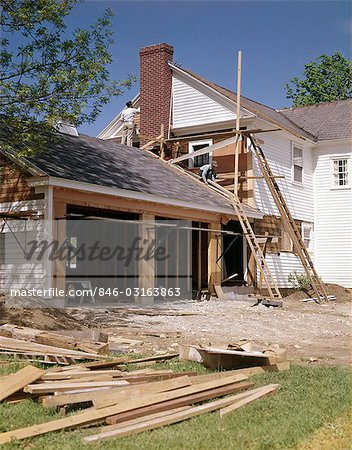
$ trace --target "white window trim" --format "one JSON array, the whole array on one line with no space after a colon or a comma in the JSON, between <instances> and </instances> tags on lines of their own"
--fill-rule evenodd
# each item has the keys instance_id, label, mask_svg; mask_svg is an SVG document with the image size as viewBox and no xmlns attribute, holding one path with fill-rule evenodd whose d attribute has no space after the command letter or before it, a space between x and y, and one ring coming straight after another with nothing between
<instances>
[{"instance_id":1,"label":"white window trim","mask_svg":"<svg viewBox=\"0 0 352 450\"><path fill-rule=\"evenodd\" d=\"M307 246L307 251L308 249L309 253L314 253L314 224L310 222L302 222L301 225L301 234L303 242L305 240L304 235L304 231L306 228L310 229L310 242L308 248Z\"/></svg>"},{"instance_id":2,"label":"white window trim","mask_svg":"<svg viewBox=\"0 0 352 450\"><path fill-rule=\"evenodd\" d=\"M208 146L214 145L213 144L213 139L205 139L207 140L190 141L188 144L188 153L190 154L194 152L194 150L193 146L196 145L203 145L208 144ZM194 168L194 160L195 159L191 158L189 160L189 168ZM212 160L212 152L210 152L209 155L209 162L213 161Z\"/></svg>"},{"instance_id":3,"label":"white window trim","mask_svg":"<svg viewBox=\"0 0 352 450\"><path fill-rule=\"evenodd\" d=\"M351 177L352 176L351 169L351 159L350 155L346 155L343 154L339 155L335 155L330 157L330 180L331 190L349 190L352 188L352 184ZM346 158L347 162L347 169L348 177L349 185L337 186L334 183L334 161L341 160Z\"/></svg>"},{"instance_id":4,"label":"white window trim","mask_svg":"<svg viewBox=\"0 0 352 450\"><path fill-rule=\"evenodd\" d=\"M303 146L299 143L294 141L291 141L291 180L292 184L303 187L304 185L305 172L304 167L304 150ZM302 150L302 182L296 181L294 178L294 147L298 148Z\"/></svg>"}]
</instances>

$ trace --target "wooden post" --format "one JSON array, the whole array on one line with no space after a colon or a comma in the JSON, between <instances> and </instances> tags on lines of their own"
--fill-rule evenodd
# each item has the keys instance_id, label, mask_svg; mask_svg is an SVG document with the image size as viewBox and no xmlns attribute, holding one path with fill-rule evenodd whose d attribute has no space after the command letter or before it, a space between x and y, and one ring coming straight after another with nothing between
<instances>
[{"instance_id":1,"label":"wooden post","mask_svg":"<svg viewBox=\"0 0 352 450\"><path fill-rule=\"evenodd\" d=\"M214 291L214 285L221 285L221 260L217 261L217 260L221 254L221 237L219 231L221 231L221 223L211 223L209 227L211 231L209 234L208 249L208 289L213 295Z\"/></svg>"},{"instance_id":2,"label":"wooden post","mask_svg":"<svg viewBox=\"0 0 352 450\"><path fill-rule=\"evenodd\" d=\"M240 131L240 109L241 87L241 72L242 56L242 52L238 51L237 75L237 93L236 126L236 131ZM234 191L237 196L238 194L238 178L239 156L240 136L238 133L235 146L235 163L234 174L235 172L234 181Z\"/></svg>"},{"instance_id":3,"label":"wooden post","mask_svg":"<svg viewBox=\"0 0 352 450\"><path fill-rule=\"evenodd\" d=\"M161 136L162 142L160 144L160 157L163 161L165 158L165 145L164 140L165 138L164 125L162 122L161 126L161 130L160 134L162 137Z\"/></svg>"},{"instance_id":4,"label":"wooden post","mask_svg":"<svg viewBox=\"0 0 352 450\"><path fill-rule=\"evenodd\" d=\"M155 285L155 260L154 258L146 260L144 258L139 261L139 288L143 294L143 289L145 296L141 296L137 299L137 303L142 304L154 304L154 296L147 296L146 294L148 289L154 289ZM146 248L154 242L155 242L155 229L153 225L155 218L154 214L147 213L143 213L140 217L141 222L140 227L140 232L141 242L145 253Z\"/></svg>"},{"instance_id":5,"label":"wooden post","mask_svg":"<svg viewBox=\"0 0 352 450\"><path fill-rule=\"evenodd\" d=\"M59 242L59 246L64 245L66 238L66 220L64 219L66 215L66 204L61 202L57 202L54 198L53 211L54 212L53 217L54 221L53 226L54 230L54 234L53 238ZM53 271L54 281L53 286L60 290L65 290L66 280L66 261L64 260L56 259L53 263Z\"/></svg>"}]
</instances>

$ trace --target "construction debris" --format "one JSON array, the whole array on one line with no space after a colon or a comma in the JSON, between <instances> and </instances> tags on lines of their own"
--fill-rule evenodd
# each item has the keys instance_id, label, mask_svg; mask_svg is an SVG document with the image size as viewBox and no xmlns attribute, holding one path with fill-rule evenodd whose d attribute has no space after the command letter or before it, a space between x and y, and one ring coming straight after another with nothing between
<instances>
[{"instance_id":1,"label":"construction debris","mask_svg":"<svg viewBox=\"0 0 352 450\"><path fill-rule=\"evenodd\" d=\"M250 342L242 345L231 344L226 348L203 347L191 345L179 345L180 360L189 360L201 363L206 367L219 370L226 369L238 369L247 367L262 366L270 367L271 370L285 370L290 367L286 355L286 350L278 347L268 348L261 351L247 351L251 347Z\"/></svg>"},{"instance_id":2,"label":"construction debris","mask_svg":"<svg viewBox=\"0 0 352 450\"><path fill-rule=\"evenodd\" d=\"M229 343L227 348L180 346L180 352L137 358L122 356L115 359L98 353L102 349L107 352L111 337L104 333L83 331L61 334L6 324L0 327L0 352L10 356L14 354L37 359L43 363L56 365L45 370L29 365L21 369L16 374L1 376L0 402L12 404L30 399L38 402L45 408L58 408L61 414L79 409L77 413L52 421L6 432L0 434L0 445L15 439L19 440L60 430L75 428L87 425L106 425L83 439L87 443L134 434L179 422L204 413L220 409L220 418L258 399L277 393L279 385L270 385L252 389L255 384L247 380L250 376L263 373L267 370L287 370L289 366L284 349L276 348L263 349L254 343L244 340ZM176 372L168 369L139 368L141 364L156 364L176 357L199 362L210 368L237 369L200 375L195 371ZM97 342L95 338L109 342ZM11 363L10 358L5 364Z\"/></svg>"},{"instance_id":3,"label":"construction debris","mask_svg":"<svg viewBox=\"0 0 352 450\"><path fill-rule=\"evenodd\" d=\"M104 422L110 425L100 429L98 433L84 438L86 443L138 433L174 423L208 412L219 410L221 416L258 399L277 392L279 385L270 385L250 390L254 384L247 381L249 376L264 370L260 367L198 376L196 372L174 372L170 370L137 370L128 372L112 368L108 370L95 370L82 364L65 367L56 367L45 371L29 365L12 376L2 376L3 386L0 392L0 399L9 403L22 401L28 398L39 401L44 407L59 407L62 413L67 406L79 405L84 410L72 415L56 420L20 429L8 431L0 434L0 444L8 443L13 439L23 439L44 434L50 432ZM202 404L206 399L213 401Z\"/></svg>"}]
</instances>

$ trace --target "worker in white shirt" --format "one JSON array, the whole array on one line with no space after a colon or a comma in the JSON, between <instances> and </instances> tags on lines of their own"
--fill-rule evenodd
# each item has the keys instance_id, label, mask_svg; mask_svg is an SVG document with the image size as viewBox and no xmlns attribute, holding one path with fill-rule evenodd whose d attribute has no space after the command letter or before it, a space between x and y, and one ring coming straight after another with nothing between
<instances>
[{"instance_id":1,"label":"worker in white shirt","mask_svg":"<svg viewBox=\"0 0 352 450\"><path fill-rule=\"evenodd\" d=\"M137 109L132 107L132 102L128 101L126 104L126 108L122 111L121 118L123 123L122 132L122 139L121 143L128 146L132 146L133 142L133 137L135 126L135 115L140 112L140 108Z\"/></svg>"},{"instance_id":2,"label":"worker in white shirt","mask_svg":"<svg viewBox=\"0 0 352 450\"><path fill-rule=\"evenodd\" d=\"M216 168L218 165L217 161L213 160L211 163L201 166L199 170L199 176L203 179L204 183L208 184L208 180L210 180L215 181L217 177Z\"/></svg>"}]
</instances>

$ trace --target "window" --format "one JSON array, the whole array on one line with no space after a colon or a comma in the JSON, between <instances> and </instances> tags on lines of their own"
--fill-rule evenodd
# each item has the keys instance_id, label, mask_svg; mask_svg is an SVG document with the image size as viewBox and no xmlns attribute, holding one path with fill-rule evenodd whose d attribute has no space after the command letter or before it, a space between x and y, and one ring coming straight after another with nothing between
<instances>
[{"instance_id":1,"label":"window","mask_svg":"<svg viewBox=\"0 0 352 450\"><path fill-rule=\"evenodd\" d=\"M349 162L348 158L337 158L339 159L334 159L332 160L333 166L333 187L336 188L341 188L349 186Z\"/></svg>"},{"instance_id":2,"label":"window","mask_svg":"<svg viewBox=\"0 0 352 450\"><path fill-rule=\"evenodd\" d=\"M306 223L302 222L302 231L301 229L302 238L306 247L309 251L312 251L313 247L312 245L313 235L313 224L310 223Z\"/></svg>"},{"instance_id":3,"label":"window","mask_svg":"<svg viewBox=\"0 0 352 450\"><path fill-rule=\"evenodd\" d=\"M292 143L292 176L293 182L301 184L303 184L303 148L296 144L297 143Z\"/></svg>"},{"instance_id":4,"label":"window","mask_svg":"<svg viewBox=\"0 0 352 450\"><path fill-rule=\"evenodd\" d=\"M212 157L212 153L207 153L207 154L194 157L189 160L190 167L200 167L205 164L207 164L211 161ZM213 144L212 138L208 140L198 141L189 142L189 153L192 153L196 151L211 145Z\"/></svg>"}]
</instances>

